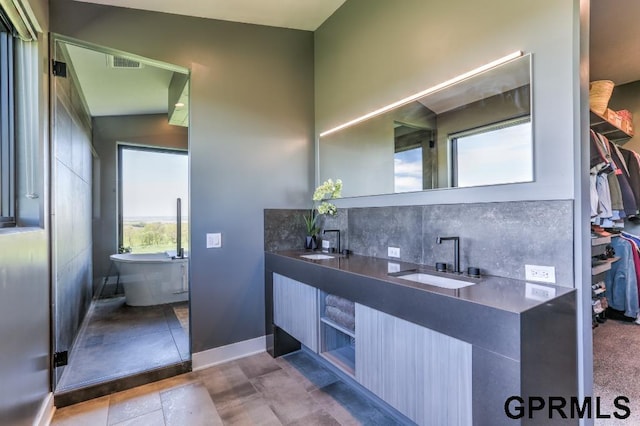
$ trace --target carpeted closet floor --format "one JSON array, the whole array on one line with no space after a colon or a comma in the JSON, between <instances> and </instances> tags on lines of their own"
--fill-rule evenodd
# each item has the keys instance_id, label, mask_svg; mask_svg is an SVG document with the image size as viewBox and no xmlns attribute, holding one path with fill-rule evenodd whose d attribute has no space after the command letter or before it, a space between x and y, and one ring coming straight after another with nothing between
<instances>
[{"instance_id":1,"label":"carpeted closet floor","mask_svg":"<svg viewBox=\"0 0 640 426\"><path fill-rule=\"evenodd\" d=\"M636 324L612 320L609 320L593 329L594 397L600 397L601 405L601 414L607 414L611 415L611 419L595 419L595 425L602 426L640 425L640 325ZM612 414L621 411L614 407L613 402L617 396L626 396L631 401L628 405L631 411L630 417L624 420L616 419Z\"/></svg>"}]
</instances>

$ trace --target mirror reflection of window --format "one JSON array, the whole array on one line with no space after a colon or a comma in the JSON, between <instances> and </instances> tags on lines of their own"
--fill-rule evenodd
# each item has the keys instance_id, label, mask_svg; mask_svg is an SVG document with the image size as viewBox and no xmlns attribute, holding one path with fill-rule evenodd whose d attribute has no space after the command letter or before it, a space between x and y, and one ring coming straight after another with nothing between
<instances>
[{"instance_id":1,"label":"mirror reflection of window","mask_svg":"<svg viewBox=\"0 0 640 426\"><path fill-rule=\"evenodd\" d=\"M519 119L511 120L449 136L451 153L451 173L452 187L467 187L533 181L533 164L531 156L531 125L530 116Z\"/></svg>"},{"instance_id":2,"label":"mirror reflection of window","mask_svg":"<svg viewBox=\"0 0 640 426\"><path fill-rule=\"evenodd\" d=\"M423 164L422 153L422 146L404 151L395 153L394 160L394 180L396 193L403 192L419 191L423 189L422 180L423 173L422 162Z\"/></svg>"},{"instance_id":3,"label":"mirror reflection of window","mask_svg":"<svg viewBox=\"0 0 640 426\"><path fill-rule=\"evenodd\" d=\"M400 123L396 121L394 127L394 193L404 192L419 191L431 187L431 151L434 147L433 134L432 130L426 128Z\"/></svg>"}]
</instances>

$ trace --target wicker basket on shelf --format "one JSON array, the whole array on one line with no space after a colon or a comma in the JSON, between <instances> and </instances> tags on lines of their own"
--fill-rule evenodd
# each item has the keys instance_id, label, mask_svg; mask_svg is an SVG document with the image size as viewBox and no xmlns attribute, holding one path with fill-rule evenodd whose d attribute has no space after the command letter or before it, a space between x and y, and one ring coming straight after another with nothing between
<instances>
[{"instance_id":1,"label":"wicker basket on shelf","mask_svg":"<svg viewBox=\"0 0 640 426\"><path fill-rule=\"evenodd\" d=\"M590 105L590 109L598 114L603 115L607 108L614 86L614 82L610 80L598 80L590 83L589 99Z\"/></svg>"}]
</instances>

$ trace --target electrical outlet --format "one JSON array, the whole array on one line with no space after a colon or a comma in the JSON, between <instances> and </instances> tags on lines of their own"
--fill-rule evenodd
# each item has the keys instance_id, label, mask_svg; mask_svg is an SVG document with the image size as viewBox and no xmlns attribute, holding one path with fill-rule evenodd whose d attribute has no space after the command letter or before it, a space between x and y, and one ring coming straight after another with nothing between
<instances>
[{"instance_id":1,"label":"electrical outlet","mask_svg":"<svg viewBox=\"0 0 640 426\"><path fill-rule=\"evenodd\" d=\"M221 233L207 233L206 236L206 248L219 248L222 246L221 237Z\"/></svg>"},{"instance_id":2,"label":"electrical outlet","mask_svg":"<svg viewBox=\"0 0 640 426\"><path fill-rule=\"evenodd\" d=\"M555 267L549 266L525 265L525 279L528 281L533 281L549 283L556 283L555 271Z\"/></svg>"},{"instance_id":3,"label":"electrical outlet","mask_svg":"<svg viewBox=\"0 0 640 426\"><path fill-rule=\"evenodd\" d=\"M400 258L400 248L394 247L388 247L388 257L399 258Z\"/></svg>"}]
</instances>

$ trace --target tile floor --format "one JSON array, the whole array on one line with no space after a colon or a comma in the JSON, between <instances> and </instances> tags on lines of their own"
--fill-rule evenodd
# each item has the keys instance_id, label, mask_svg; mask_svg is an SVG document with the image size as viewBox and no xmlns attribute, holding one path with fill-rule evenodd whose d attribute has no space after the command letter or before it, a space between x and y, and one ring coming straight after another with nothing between
<instances>
[{"instance_id":1,"label":"tile floor","mask_svg":"<svg viewBox=\"0 0 640 426\"><path fill-rule=\"evenodd\" d=\"M67 426L140 425L144 426L167 425L193 426L212 425L395 425L400 423L340 379L302 350L276 359L263 353L202 370L178 376L56 410L52 426Z\"/></svg>"},{"instance_id":2,"label":"tile floor","mask_svg":"<svg viewBox=\"0 0 640 426\"><path fill-rule=\"evenodd\" d=\"M188 302L142 307L131 307L126 305L124 297L95 300L89 312L69 358L69 363L65 368L55 392L61 392L134 374L164 366L182 362L190 359L188 331L188 312L185 319L184 311L188 311Z\"/></svg>"}]
</instances>

